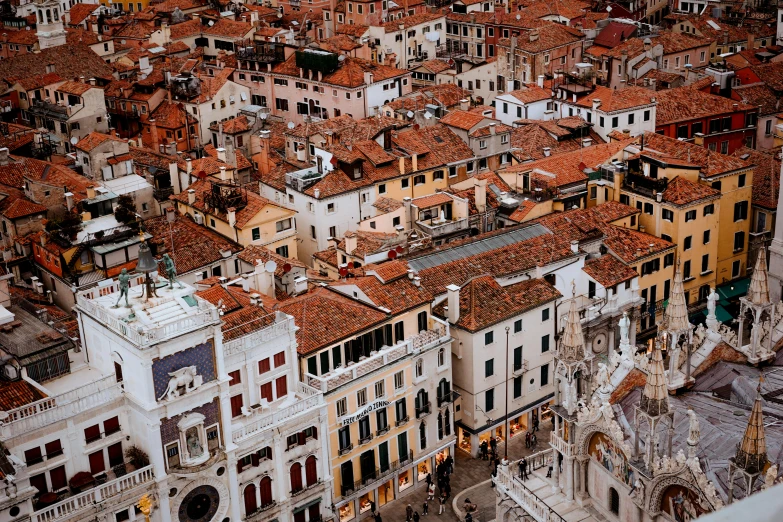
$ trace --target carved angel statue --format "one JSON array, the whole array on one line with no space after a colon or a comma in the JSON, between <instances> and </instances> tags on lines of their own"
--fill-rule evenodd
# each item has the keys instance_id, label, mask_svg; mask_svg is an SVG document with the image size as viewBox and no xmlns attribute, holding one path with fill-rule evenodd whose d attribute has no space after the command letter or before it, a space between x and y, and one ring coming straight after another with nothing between
<instances>
[{"instance_id":1,"label":"carved angel statue","mask_svg":"<svg viewBox=\"0 0 783 522\"><path fill-rule=\"evenodd\" d=\"M643 503L645 496L645 487L642 481L637 478L633 485L632 489L630 493L630 497L637 503Z\"/></svg>"},{"instance_id":2,"label":"carved angel statue","mask_svg":"<svg viewBox=\"0 0 783 522\"><path fill-rule=\"evenodd\" d=\"M716 293L714 288L710 287L710 293L707 298L707 302L708 318L716 319L716 311L717 303L720 298L718 294Z\"/></svg>"},{"instance_id":3,"label":"carved angel statue","mask_svg":"<svg viewBox=\"0 0 783 522\"><path fill-rule=\"evenodd\" d=\"M610 377L609 370L606 364L602 363L598 363L598 370L596 380L600 390L607 391L610 386Z\"/></svg>"},{"instance_id":4,"label":"carved angel statue","mask_svg":"<svg viewBox=\"0 0 783 522\"><path fill-rule=\"evenodd\" d=\"M170 377L166 390L158 400L162 400L165 398L169 400L179 397L178 388L184 385L186 392L195 388L195 382L197 374L197 366L189 366L178 369L174 372L168 373Z\"/></svg>"},{"instance_id":5,"label":"carved angel statue","mask_svg":"<svg viewBox=\"0 0 783 522\"><path fill-rule=\"evenodd\" d=\"M698 419L693 409L690 406L687 411L687 414L689 418L689 435L687 441L691 444L697 444L700 439L700 428Z\"/></svg>"}]
</instances>

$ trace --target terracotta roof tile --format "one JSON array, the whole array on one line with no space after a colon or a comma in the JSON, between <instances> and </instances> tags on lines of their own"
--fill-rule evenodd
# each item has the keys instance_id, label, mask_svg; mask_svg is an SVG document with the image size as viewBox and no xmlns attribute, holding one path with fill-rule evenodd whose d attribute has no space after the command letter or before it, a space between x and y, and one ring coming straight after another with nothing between
<instances>
[{"instance_id":1,"label":"terracotta roof tile","mask_svg":"<svg viewBox=\"0 0 783 522\"><path fill-rule=\"evenodd\" d=\"M468 131L483 121L486 117L479 113L457 110L453 110L440 119L441 124L454 127Z\"/></svg>"},{"instance_id":2,"label":"terracotta roof tile","mask_svg":"<svg viewBox=\"0 0 783 522\"><path fill-rule=\"evenodd\" d=\"M701 201L713 198L718 198L720 195L720 191L714 189L704 184L693 182L685 178L678 176L671 180L662 194L663 201L680 206L692 204Z\"/></svg>"},{"instance_id":3,"label":"terracotta roof tile","mask_svg":"<svg viewBox=\"0 0 783 522\"><path fill-rule=\"evenodd\" d=\"M238 254L238 258L255 267L259 259L263 262L272 261L276 263L277 267L275 271L275 276L282 277L286 272L284 268L287 263L292 267L306 268L306 265L297 259L291 258L286 258L277 254L269 249L261 246L251 244L244 248L244 250Z\"/></svg>"},{"instance_id":4,"label":"terracotta roof tile","mask_svg":"<svg viewBox=\"0 0 783 522\"><path fill-rule=\"evenodd\" d=\"M632 264L639 260L654 254L658 254L666 251L675 248L675 244L650 234L623 227L609 225L604 228L604 232L606 236L603 241L604 245L615 255L621 260L627 264Z\"/></svg>"},{"instance_id":5,"label":"terracotta roof tile","mask_svg":"<svg viewBox=\"0 0 783 522\"><path fill-rule=\"evenodd\" d=\"M734 152L733 156L740 158L756 165L753 173L752 196L752 203L768 210L776 211L780 188L781 161L776 149L770 151L750 149L746 147L741 147Z\"/></svg>"},{"instance_id":6,"label":"terracotta roof tile","mask_svg":"<svg viewBox=\"0 0 783 522\"><path fill-rule=\"evenodd\" d=\"M425 68L432 73L437 74L448 70L452 68L447 61L439 59L433 59L422 62L411 69Z\"/></svg>"},{"instance_id":7,"label":"terracotta roof tile","mask_svg":"<svg viewBox=\"0 0 783 522\"><path fill-rule=\"evenodd\" d=\"M460 316L455 326L473 332L487 328L502 321L519 316L526 311L538 307L555 300L561 296L560 292L544 279L532 279L504 287L499 285L492 276L486 275L474 278L461 287L459 294ZM447 317L446 300L433 307L433 314L443 317Z\"/></svg>"},{"instance_id":8,"label":"terracotta roof tile","mask_svg":"<svg viewBox=\"0 0 783 522\"><path fill-rule=\"evenodd\" d=\"M36 388L25 380L6 382L0 380L0 411L7 411L15 409L37 401L46 397Z\"/></svg>"},{"instance_id":9,"label":"terracotta roof tile","mask_svg":"<svg viewBox=\"0 0 783 522\"><path fill-rule=\"evenodd\" d=\"M452 197L446 193L440 192L433 194L416 198L412 200L412 204L416 206L420 209L424 209L429 208L453 201Z\"/></svg>"},{"instance_id":10,"label":"terracotta roof tile","mask_svg":"<svg viewBox=\"0 0 783 522\"><path fill-rule=\"evenodd\" d=\"M403 203L397 200L385 197L378 197L373 205L379 212L383 213L387 213L392 212L399 209L403 207Z\"/></svg>"},{"instance_id":11,"label":"terracotta roof tile","mask_svg":"<svg viewBox=\"0 0 783 522\"><path fill-rule=\"evenodd\" d=\"M470 99L471 92L454 84L438 84L440 85L428 86L422 89L397 98L385 106L396 111L410 111L423 110L427 104L437 105L442 106L448 109L458 106L462 99Z\"/></svg>"},{"instance_id":12,"label":"terracotta roof tile","mask_svg":"<svg viewBox=\"0 0 783 522\"><path fill-rule=\"evenodd\" d=\"M535 84L525 85L525 88L512 91L506 94L526 104L553 98L551 90L542 88Z\"/></svg>"},{"instance_id":13,"label":"terracotta roof tile","mask_svg":"<svg viewBox=\"0 0 783 522\"><path fill-rule=\"evenodd\" d=\"M687 159L688 163L699 166L703 175L707 177L711 177L726 173L750 168L751 164L739 158L725 155L712 151L707 148L654 133L648 132L644 134L645 152L656 152L674 158L683 160ZM636 142L640 142L640 137L636 137Z\"/></svg>"},{"instance_id":14,"label":"terracotta roof tile","mask_svg":"<svg viewBox=\"0 0 783 522\"><path fill-rule=\"evenodd\" d=\"M752 106L723 97L684 87L659 91L656 93L658 103L656 109L656 126L660 126L695 119L701 119L709 116L733 113L737 111L752 110ZM737 104L737 109L733 106Z\"/></svg>"},{"instance_id":15,"label":"terracotta roof tile","mask_svg":"<svg viewBox=\"0 0 783 522\"><path fill-rule=\"evenodd\" d=\"M0 213L5 217L12 220L27 216L38 214L46 214L48 210L45 206L36 203L25 198L15 198L6 206L2 206Z\"/></svg>"},{"instance_id":16,"label":"terracotta roof tile","mask_svg":"<svg viewBox=\"0 0 783 522\"><path fill-rule=\"evenodd\" d=\"M582 270L605 288L610 288L621 283L628 281L638 276L637 272L621 262L612 255L603 255L600 257L586 260Z\"/></svg>"},{"instance_id":17,"label":"terracotta roof tile","mask_svg":"<svg viewBox=\"0 0 783 522\"><path fill-rule=\"evenodd\" d=\"M366 85L364 73L369 72L373 74L373 82L375 83L406 75L412 74L410 71L394 68L364 59L346 56L342 64L333 72L323 75L322 83L344 87L354 88ZM300 69L296 65L296 57L295 53L285 61L278 64L273 68L273 72L298 78Z\"/></svg>"},{"instance_id":18,"label":"terracotta roof tile","mask_svg":"<svg viewBox=\"0 0 783 522\"><path fill-rule=\"evenodd\" d=\"M127 140L107 134L100 133L94 131L89 134L76 143L75 147L80 150L87 152L91 152L91 151L105 142L109 141L113 141L121 143L127 143Z\"/></svg>"},{"instance_id":19,"label":"terracotta roof tile","mask_svg":"<svg viewBox=\"0 0 783 522\"><path fill-rule=\"evenodd\" d=\"M602 112L609 113L616 111L621 111L654 104L657 93L653 91L641 87L629 86L625 88L616 90L601 86L597 86L594 91L584 96L577 101L577 105L588 108L592 108L593 100L597 99L601 101L599 108Z\"/></svg>"},{"instance_id":20,"label":"terracotta roof tile","mask_svg":"<svg viewBox=\"0 0 783 522\"><path fill-rule=\"evenodd\" d=\"M159 257L168 252L174 261L179 274L184 274L207 267L224 259L223 252L235 253L243 250L241 246L215 232L197 224L187 217L175 212L175 221L169 224L165 215L145 220L144 225L147 232L154 235L150 242L158 246L155 254ZM161 263L161 274L165 272ZM173 251L171 247L173 239L174 244Z\"/></svg>"}]
</instances>

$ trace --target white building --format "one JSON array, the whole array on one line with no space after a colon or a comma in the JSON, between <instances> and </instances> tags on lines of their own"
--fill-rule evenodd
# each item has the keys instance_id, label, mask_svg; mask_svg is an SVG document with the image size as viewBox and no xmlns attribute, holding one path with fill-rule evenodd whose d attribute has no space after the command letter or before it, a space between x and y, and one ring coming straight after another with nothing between
<instances>
[{"instance_id":1,"label":"white building","mask_svg":"<svg viewBox=\"0 0 783 522\"><path fill-rule=\"evenodd\" d=\"M561 90L556 94L561 106L561 116L569 116L578 115L593 125L593 130L605 140L609 141L609 134L614 131L628 133L632 136L636 136L646 132L655 132L656 112L656 100L655 91L638 87L631 86L616 90L605 87L598 86L592 92L580 97Z\"/></svg>"},{"instance_id":2,"label":"white building","mask_svg":"<svg viewBox=\"0 0 783 522\"><path fill-rule=\"evenodd\" d=\"M513 126L514 122L522 119L539 120L551 120L557 116L553 108L553 99L551 91L538 85L529 85L524 88L499 95L495 98L496 118L506 125ZM543 76L539 79L543 84Z\"/></svg>"},{"instance_id":3,"label":"white building","mask_svg":"<svg viewBox=\"0 0 783 522\"><path fill-rule=\"evenodd\" d=\"M370 26L369 37L380 42L378 61L386 64L386 55L396 54L396 67L403 69L408 69L416 62L435 58L437 48L445 38L445 15L440 13L421 13L414 15L408 16L379 25Z\"/></svg>"}]
</instances>

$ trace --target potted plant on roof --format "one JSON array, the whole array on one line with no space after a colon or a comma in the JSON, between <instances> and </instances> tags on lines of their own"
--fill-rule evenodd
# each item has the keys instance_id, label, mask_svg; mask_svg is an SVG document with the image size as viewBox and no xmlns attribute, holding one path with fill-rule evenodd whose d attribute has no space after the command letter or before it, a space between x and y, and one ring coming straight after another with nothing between
<instances>
[{"instance_id":1,"label":"potted plant on roof","mask_svg":"<svg viewBox=\"0 0 783 522\"><path fill-rule=\"evenodd\" d=\"M133 445L125 450L125 456L131 466L136 470L140 469L149 465L150 462L148 454L141 449L137 445Z\"/></svg>"}]
</instances>

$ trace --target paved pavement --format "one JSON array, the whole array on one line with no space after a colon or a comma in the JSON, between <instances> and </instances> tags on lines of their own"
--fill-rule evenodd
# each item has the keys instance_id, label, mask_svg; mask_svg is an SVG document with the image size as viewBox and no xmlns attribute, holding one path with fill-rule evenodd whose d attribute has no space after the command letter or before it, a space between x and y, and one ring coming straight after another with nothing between
<instances>
[{"instance_id":1,"label":"paved pavement","mask_svg":"<svg viewBox=\"0 0 783 522\"><path fill-rule=\"evenodd\" d=\"M451 476L450 483L452 490L450 499L446 503L444 514L439 516L438 511L439 504L437 498L439 493L436 487L436 499L429 502L429 515L421 517L420 522L453 522L460 519L454 509L455 504L461 509L466 497L478 505L478 515L474 517L474 522L492 522L495 518L495 509L496 495L490 481L491 469L488 461L473 458L460 450L456 450L454 472ZM408 504L422 516L422 504L426 496L426 486L420 485L415 491L380 508L383 522L405 522L405 509ZM537 434L537 448L525 449L523 432L512 438L509 446L508 457L513 462L525 456L547 449L552 423L546 420ZM504 452L504 443L498 447L498 452L502 459ZM364 522L369 516L368 512L361 521Z\"/></svg>"}]
</instances>

